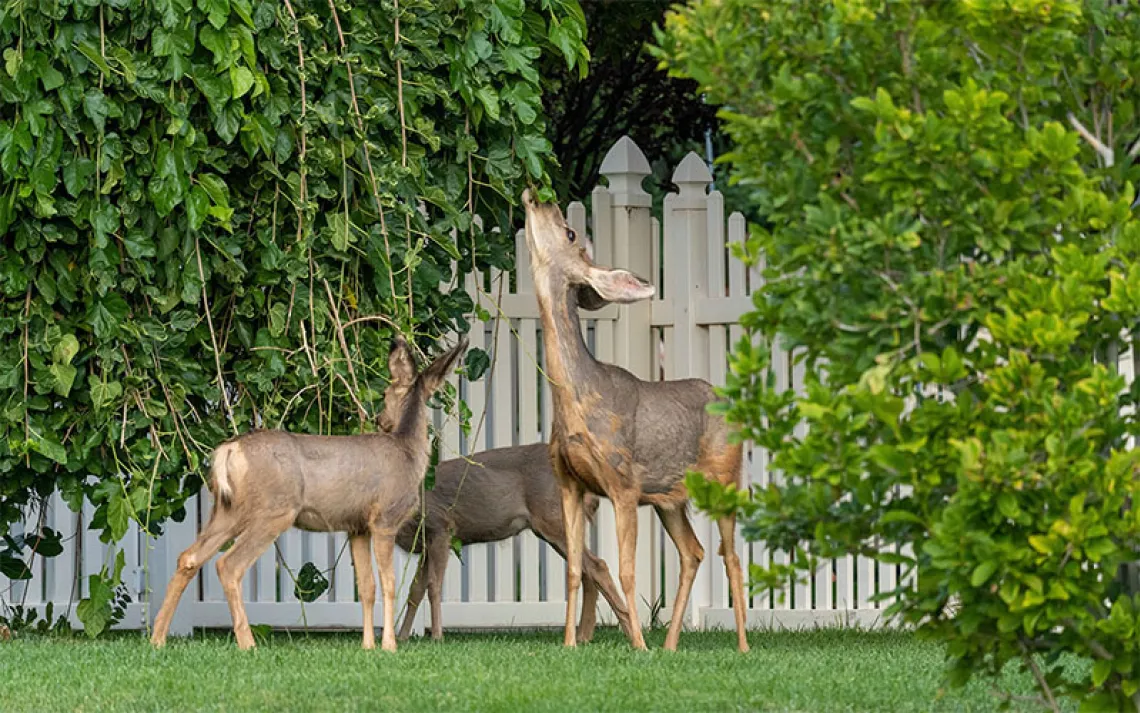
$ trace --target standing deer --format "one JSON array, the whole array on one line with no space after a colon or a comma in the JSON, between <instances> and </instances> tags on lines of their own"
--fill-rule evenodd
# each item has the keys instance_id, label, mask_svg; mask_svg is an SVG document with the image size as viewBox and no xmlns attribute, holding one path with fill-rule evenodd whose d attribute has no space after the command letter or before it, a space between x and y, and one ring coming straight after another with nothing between
<instances>
[{"instance_id":1,"label":"standing deer","mask_svg":"<svg viewBox=\"0 0 1140 713\"><path fill-rule=\"evenodd\" d=\"M384 602L383 650L395 652L395 574L393 558L396 534L418 505L420 488L430 458L427 400L442 383L467 344L466 338L417 375L412 352L402 337L397 337L389 353L390 383L385 392L381 423L385 432L350 436L314 436L275 431L253 431L225 442L213 452L209 488L216 500L209 521L194 543L182 553L155 622L152 644L162 647L181 594L205 562L227 541L236 537L236 544L217 561L217 572L229 604L239 649L250 649L255 644L242 601L241 580L250 565L290 526L318 532L346 531L349 535L358 591L363 610L363 648L375 649L373 618L375 583L371 563L371 551L374 547Z\"/></svg>"},{"instance_id":2,"label":"standing deer","mask_svg":"<svg viewBox=\"0 0 1140 713\"><path fill-rule=\"evenodd\" d=\"M471 462L461 458L445 461L437 465L434 488L425 493L421 515L407 522L397 536L397 543L404 551L422 553L423 557L412 584L405 617L398 635L401 641L408 639L415 614L427 589L430 602L433 639L442 639L441 586L449 560L451 540L453 536L465 545L503 540L529 528L565 558L567 550L558 483L554 479L547 443L493 449L474 455ZM630 631L629 614L604 562L586 550L581 621L578 632L578 642L591 640L596 621L596 605L599 588L610 605L627 635ZM592 519L598 507L598 499L590 494L585 500L586 517Z\"/></svg>"},{"instance_id":3,"label":"standing deer","mask_svg":"<svg viewBox=\"0 0 1140 713\"><path fill-rule=\"evenodd\" d=\"M675 650L694 578L705 553L687 516L688 494L683 480L687 469L696 470L718 483L741 485L743 472L743 445L730 442L730 426L720 417L709 414L705 407L716 398L711 384L699 379L647 382L616 366L597 362L586 348L580 331L578 307L593 311L610 302L626 303L653 298L656 289L645 280L625 270L594 265L588 249L568 225L558 205L537 203L526 190L522 197L526 212L525 232L543 329L544 352L553 395L553 425L550 449L555 475L560 485L568 549L568 593L564 644L572 647L576 644L574 614L582 570L584 492L607 496L614 504L618 542L620 579L630 613L636 612L635 573L638 505L653 505L680 555L680 580L664 648ZM747 652L743 574L734 546L735 517L719 518L720 550L731 587L739 649ZM634 648L646 649L638 619L631 618L630 640Z\"/></svg>"}]
</instances>

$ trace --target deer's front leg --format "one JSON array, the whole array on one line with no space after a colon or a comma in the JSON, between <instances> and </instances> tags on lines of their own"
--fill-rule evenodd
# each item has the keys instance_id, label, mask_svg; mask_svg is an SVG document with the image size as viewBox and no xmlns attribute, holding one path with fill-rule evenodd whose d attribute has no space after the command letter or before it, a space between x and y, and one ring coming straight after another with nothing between
<instances>
[{"instance_id":1,"label":"deer's front leg","mask_svg":"<svg viewBox=\"0 0 1140 713\"><path fill-rule=\"evenodd\" d=\"M363 612L363 629L362 648L367 649L375 649L374 630L375 579L372 570L369 534L350 536L352 559L356 576L358 594Z\"/></svg>"},{"instance_id":2,"label":"deer's front leg","mask_svg":"<svg viewBox=\"0 0 1140 713\"><path fill-rule=\"evenodd\" d=\"M576 621L578 605L578 594L582 579L582 566L584 542L583 488L577 481L559 474L564 529L567 537L566 549L567 575L567 600L564 645L570 647L576 646ZM556 458L555 469L561 469Z\"/></svg>"},{"instance_id":3,"label":"deer's front leg","mask_svg":"<svg viewBox=\"0 0 1140 713\"><path fill-rule=\"evenodd\" d=\"M379 572L384 608L384 617L381 648L385 651L395 652L397 648L395 629L395 605L396 601L394 561L395 534L376 530L372 534L372 544Z\"/></svg>"},{"instance_id":4,"label":"deer's front leg","mask_svg":"<svg viewBox=\"0 0 1140 713\"><path fill-rule=\"evenodd\" d=\"M632 647L643 651L647 648L643 638L638 612L636 596L636 562L638 505L637 498L627 498L613 499L619 554L619 577L625 597L630 618L629 634Z\"/></svg>"}]
</instances>

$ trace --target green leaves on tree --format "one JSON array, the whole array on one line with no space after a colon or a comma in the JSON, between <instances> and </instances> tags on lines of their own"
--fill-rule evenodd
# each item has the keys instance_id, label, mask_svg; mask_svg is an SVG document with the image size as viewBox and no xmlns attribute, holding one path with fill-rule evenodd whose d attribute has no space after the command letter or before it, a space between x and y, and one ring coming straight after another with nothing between
<instances>
[{"instance_id":1,"label":"green leaves on tree","mask_svg":"<svg viewBox=\"0 0 1140 713\"><path fill-rule=\"evenodd\" d=\"M773 588L809 574L811 559L858 553L898 567L905 577L888 612L945 643L955 685L1017 661L1034 679L1043 705L1057 710L1061 695L1080 701L1082 710L1135 710L1140 678L1135 562L1140 546L1137 386L1127 387L1117 362L1140 333L1140 223L1135 216L1135 146L1140 134L1132 85L1140 71L1140 15L1114 2L1026 2L1024 14L1003 3L698 1L670 15L654 51L671 72L694 79L720 111L735 147L725 159L762 218L739 257L766 276L742 322L750 334L734 348L720 412L771 455L769 469L782 479L736 504L748 536L785 551L806 550L789 565L753 568L754 583ZM778 345L801 360L807 376L799 394L777 383L771 349ZM689 482L701 505L713 512L735 503L719 485Z\"/></svg>"}]
</instances>

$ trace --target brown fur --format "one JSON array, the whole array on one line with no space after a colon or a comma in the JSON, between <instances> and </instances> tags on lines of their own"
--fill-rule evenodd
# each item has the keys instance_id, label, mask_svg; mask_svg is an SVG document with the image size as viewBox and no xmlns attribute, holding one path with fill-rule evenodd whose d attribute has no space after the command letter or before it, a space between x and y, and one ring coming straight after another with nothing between
<instances>
[{"instance_id":1,"label":"brown fur","mask_svg":"<svg viewBox=\"0 0 1140 713\"><path fill-rule=\"evenodd\" d=\"M227 541L236 537L236 544L217 561L217 572L230 607L238 648L249 649L255 644L242 602L241 580L248 568L280 534L292 526L312 531L346 531L349 535L363 613L363 647L374 648L373 611L376 593L369 549L375 550L384 601L383 649L396 650L394 542L398 529L414 513L429 457L427 398L440 386L466 346L465 339L417 376L408 345L398 337L388 357L393 380L385 393L384 421L392 432L351 436L316 436L264 430L251 432L222 443L212 455L210 487L217 499L207 524L193 545L182 553L155 622L152 643L162 647L180 596L201 567Z\"/></svg>"},{"instance_id":2,"label":"brown fur","mask_svg":"<svg viewBox=\"0 0 1140 713\"><path fill-rule=\"evenodd\" d=\"M546 368L552 382L554 424L550 446L556 476L562 488L563 510L568 541L568 594L565 645L575 645L573 614L581 576L582 498L586 492L607 496L614 502L620 557L620 578L630 611L636 611L635 563L638 504L654 506L680 554L682 575L664 648L675 649L694 577L704 553L686 514L688 495L683 481L686 471L692 468L721 483L741 485L743 474L742 445L730 443L731 431L727 423L705 409L716 398L711 385L699 378L649 383L616 366L597 362L586 348L579 327L578 304L595 310L610 301L629 302L651 298L656 291L644 280L624 270L595 266L583 241L572 235L557 205L536 203L525 192L526 236L531 256L531 268L542 319ZM719 523L722 535L728 533L722 552L732 592L740 651L747 651L742 570L733 548L735 518L726 518ZM639 626L633 623L630 639L635 648L646 648Z\"/></svg>"},{"instance_id":3,"label":"brown fur","mask_svg":"<svg viewBox=\"0 0 1140 713\"><path fill-rule=\"evenodd\" d=\"M424 494L420 517L414 517L401 528L396 541L403 550L424 554L412 585L407 610L399 634L401 641L409 636L415 614L427 589L432 613L432 638L442 639L441 586L450 558L450 544L453 536L465 545L503 540L529 528L564 557L567 548L561 510L559 489L554 477L547 444L540 444L494 449L476 454L470 460L454 458L437 465L434 488ZM596 601L599 588L612 607L624 631L629 631L629 614L605 563L587 551L579 641L591 640L596 618ZM591 494L585 502L586 517L593 519L599 500Z\"/></svg>"}]
</instances>

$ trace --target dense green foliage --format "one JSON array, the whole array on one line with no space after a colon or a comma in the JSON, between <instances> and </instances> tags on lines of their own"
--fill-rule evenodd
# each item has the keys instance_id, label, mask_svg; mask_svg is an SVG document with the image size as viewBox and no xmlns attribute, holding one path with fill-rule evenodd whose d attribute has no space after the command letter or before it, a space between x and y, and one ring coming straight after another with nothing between
<instances>
[{"instance_id":1,"label":"dense green foliage","mask_svg":"<svg viewBox=\"0 0 1140 713\"><path fill-rule=\"evenodd\" d=\"M538 60L544 50L585 71L584 20L576 0L465 2L313 0L20 0L0 6L0 346L0 533L5 533L29 503L59 489L72 509L89 499L106 542L120 539L132 518L153 532L199 487L201 458L226 436L261 425L314 433L364 430L386 381L385 353L394 330L415 336L424 351L464 323L473 306L462 289L462 272L510 263L512 207L526 181L548 184ZM8 542L0 560L8 574L19 574L21 545L58 542L48 533ZM472 223L481 214L486 232Z\"/></svg>"},{"instance_id":2,"label":"dense green foliage","mask_svg":"<svg viewBox=\"0 0 1140 713\"><path fill-rule=\"evenodd\" d=\"M660 650L664 629L646 631L650 652L632 651L620 631L604 626L589 646L569 651L560 646L560 632L501 635L447 633L443 644L413 638L394 657L361 650L359 634L316 635L280 634L259 641L259 651L239 652L228 635L197 635L194 640L174 640L161 652L154 652L142 637L125 632L105 641L74 643L52 638L22 638L0 644L6 683L0 689L0 709L16 711L131 711L146 710L227 711L326 711L334 700L336 710L353 711L640 711L777 711L914 713L992 711L996 700L984 684L940 695L938 648L904 633L837 631L756 633L750 655L740 656L729 632L687 632L677 653ZM1033 690L1029 679L1010 670L1005 683L1023 694Z\"/></svg>"},{"instance_id":3,"label":"dense green foliage","mask_svg":"<svg viewBox=\"0 0 1140 713\"><path fill-rule=\"evenodd\" d=\"M1140 14L1127 4L1092 0L983 0L948 2L905 0L699 1L669 17L658 52L674 72L696 79L721 110L735 147L728 159L770 226L754 229L744 259L766 259L766 281L745 321L753 337L737 345L727 386L728 416L769 453L784 482L746 496L693 485L707 509L741 509L749 536L782 548L803 547L795 568L810 568L813 558L858 551L901 566L918 584L902 589L894 613L947 644L953 682L1018 659L1036 678L1042 703L1054 707L1064 694L1091 710L1132 709L1140 681L1140 601L1116 574L1139 554L1140 451L1131 449L1139 388L1117 374L1117 359L1140 326L1140 224L1134 214L1140 65ZM780 391L769 369L773 340L796 350L809 373L804 394ZM786 581L790 567L757 568L752 573L761 586ZM1061 652L1074 652L1092 665L1064 670L1055 664Z\"/></svg>"}]
</instances>

